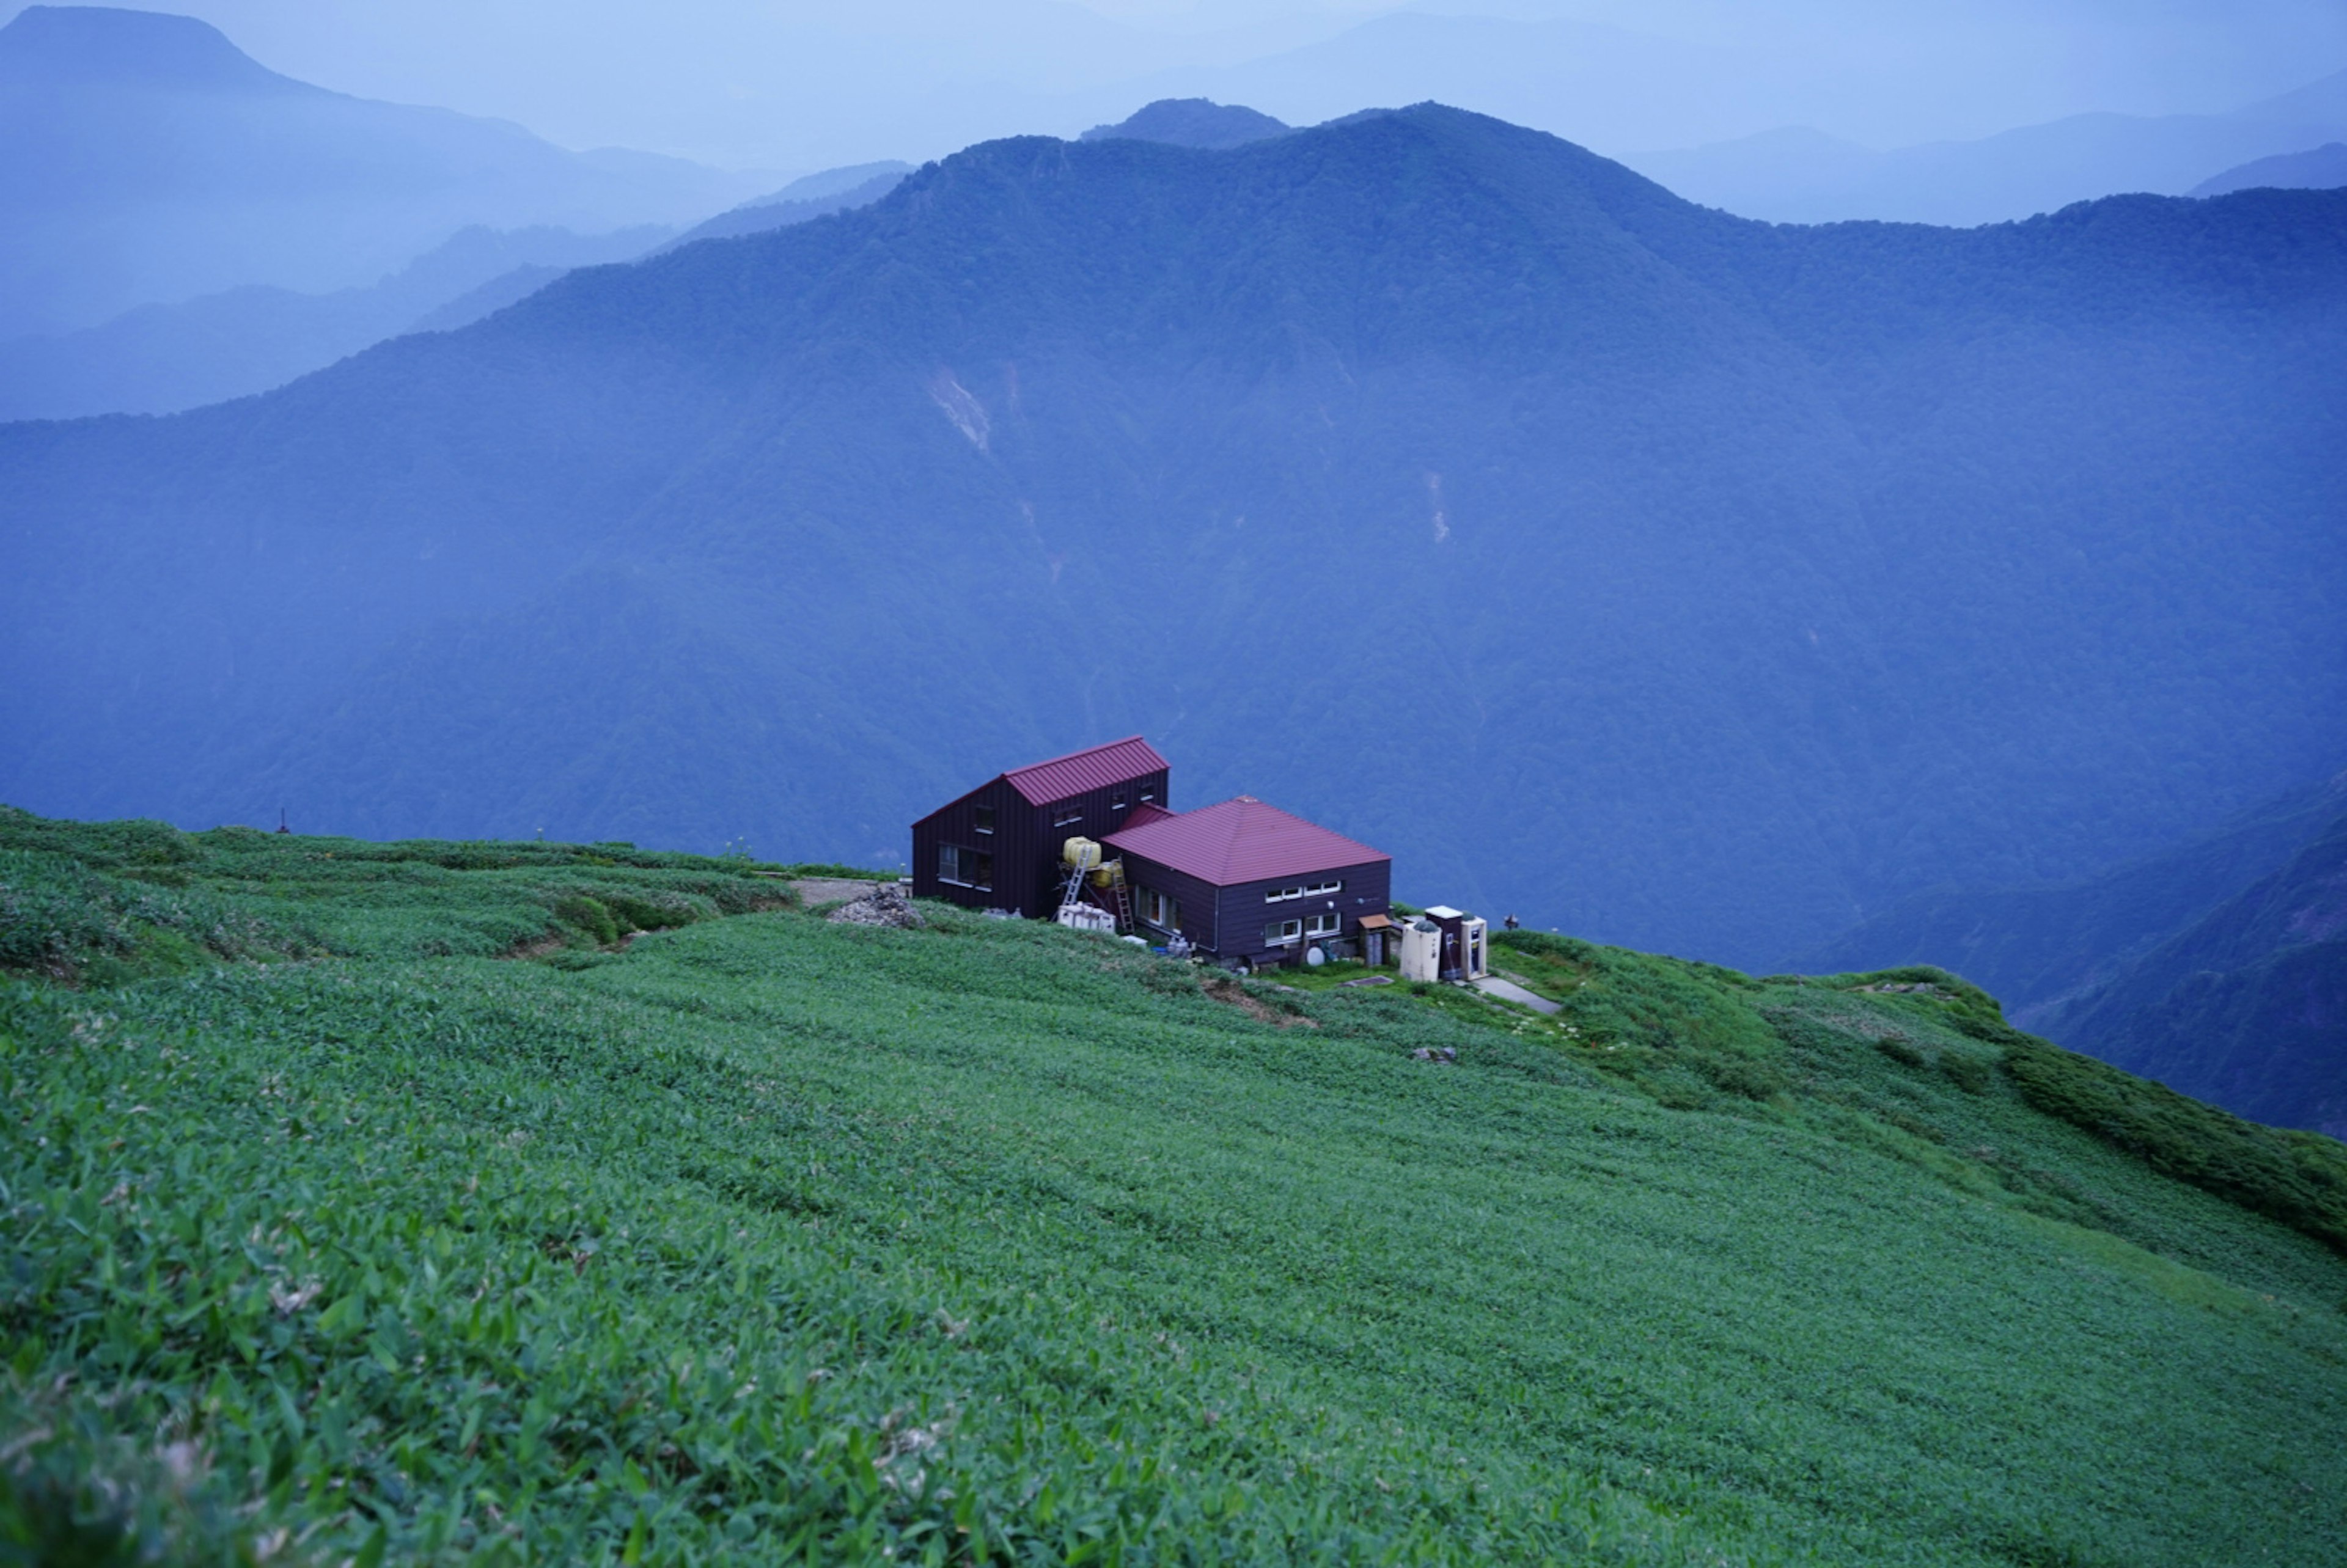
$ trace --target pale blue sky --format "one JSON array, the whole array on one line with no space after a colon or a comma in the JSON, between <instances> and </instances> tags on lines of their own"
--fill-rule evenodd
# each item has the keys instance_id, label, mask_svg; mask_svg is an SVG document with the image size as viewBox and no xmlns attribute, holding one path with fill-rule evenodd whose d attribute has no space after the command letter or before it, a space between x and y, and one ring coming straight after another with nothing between
<instances>
[{"instance_id":1,"label":"pale blue sky","mask_svg":"<svg viewBox=\"0 0 2347 1568\"><path fill-rule=\"evenodd\" d=\"M1295 122L1429 96L1549 128L1611 154L1692 144L1798 122L1881 147L1992 131L2086 109L2197 113L2233 108L2347 67L2347 0L1808 0L1738 5L1715 0L181 0L151 7L204 16L271 67L343 91L509 118L568 146L627 145L787 172L884 157L928 158L989 136L1031 131L1070 135L1158 95L1199 93L1243 101Z\"/></svg>"}]
</instances>

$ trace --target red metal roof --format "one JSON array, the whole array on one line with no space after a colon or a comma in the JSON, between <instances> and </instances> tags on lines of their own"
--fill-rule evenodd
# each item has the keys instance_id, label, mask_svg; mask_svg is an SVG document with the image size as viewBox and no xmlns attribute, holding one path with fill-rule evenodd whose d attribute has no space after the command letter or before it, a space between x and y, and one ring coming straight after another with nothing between
<instances>
[{"instance_id":1,"label":"red metal roof","mask_svg":"<svg viewBox=\"0 0 2347 1568\"><path fill-rule=\"evenodd\" d=\"M1004 777L1030 805L1042 805L1168 769L1168 762L1139 735L1006 772Z\"/></svg>"},{"instance_id":2,"label":"red metal roof","mask_svg":"<svg viewBox=\"0 0 2347 1568\"><path fill-rule=\"evenodd\" d=\"M1306 875L1391 857L1388 855L1244 794L1220 804L1130 825L1105 836L1104 843L1120 852L1139 856L1221 886Z\"/></svg>"}]
</instances>

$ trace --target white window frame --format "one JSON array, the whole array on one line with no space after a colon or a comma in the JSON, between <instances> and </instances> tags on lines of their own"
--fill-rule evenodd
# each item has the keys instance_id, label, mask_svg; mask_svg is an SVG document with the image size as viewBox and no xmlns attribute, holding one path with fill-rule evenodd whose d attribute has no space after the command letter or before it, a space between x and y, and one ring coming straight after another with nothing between
<instances>
[{"instance_id":1,"label":"white window frame","mask_svg":"<svg viewBox=\"0 0 2347 1568\"><path fill-rule=\"evenodd\" d=\"M1340 935L1343 926L1342 912L1327 911L1313 914L1305 918L1305 934L1307 938L1327 938Z\"/></svg>"},{"instance_id":2,"label":"white window frame","mask_svg":"<svg viewBox=\"0 0 2347 1568\"><path fill-rule=\"evenodd\" d=\"M1059 828L1081 825L1084 820L1085 813L1080 807L1067 811L1055 811L1053 820L1053 828Z\"/></svg>"},{"instance_id":3,"label":"white window frame","mask_svg":"<svg viewBox=\"0 0 2347 1568\"><path fill-rule=\"evenodd\" d=\"M995 832L996 808L990 805L979 805L972 808L972 830L974 834L992 835Z\"/></svg>"},{"instance_id":4,"label":"white window frame","mask_svg":"<svg viewBox=\"0 0 2347 1568\"><path fill-rule=\"evenodd\" d=\"M1142 919L1157 929L1174 932L1179 930L1179 906L1177 900L1160 891L1151 888L1142 888L1141 893Z\"/></svg>"},{"instance_id":5,"label":"white window frame","mask_svg":"<svg viewBox=\"0 0 2347 1568\"><path fill-rule=\"evenodd\" d=\"M1266 944L1272 946L1287 946L1301 942L1303 922L1299 917L1268 923L1265 932Z\"/></svg>"}]
</instances>

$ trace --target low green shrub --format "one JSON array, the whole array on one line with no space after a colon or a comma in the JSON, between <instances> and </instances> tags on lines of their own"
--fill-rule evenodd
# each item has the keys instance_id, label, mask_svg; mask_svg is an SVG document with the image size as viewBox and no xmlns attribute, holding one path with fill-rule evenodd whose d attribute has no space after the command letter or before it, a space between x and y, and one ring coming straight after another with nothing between
<instances>
[{"instance_id":1,"label":"low green shrub","mask_svg":"<svg viewBox=\"0 0 2347 1568\"><path fill-rule=\"evenodd\" d=\"M623 928L642 931L669 929L716 916L717 911L694 900L691 896L679 893L655 893L641 895L625 892L612 892L605 894L600 901Z\"/></svg>"},{"instance_id":2,"label":"low green shrub","mask_svg":"<svg viewBox=\"0 0 2347 1568\"><path fill-rule=\"evenodd\" d=\"M109 876L62 853L0 848L0 970L39 971L55 977L115 983L140 973L180 970L215 960L313 956L325 948L318 936L298 921L242 907L200 891L165 887L135 877Z\"/></svg>"},{"instance_id":3,"label":"low green shrub","mask_svg":"<svg viewBox=\"0 0 2347 1568\"><path fill-rule=\"evenodd\" d=\"M1939 1061L1940 1070L1964 1092L1976 1095L1987 1092L1993 1081L1994 1069L1988 1060L1961 1050L1942 1050Z\"/></svg>"},{"instance_id":4,"label":"low green shrub","mask_svg":"<svg viewBox=\"0 0 2347 1568\"><path fill-rule=\"evenodd\" d=\"M2347 1255L2347 1150L2328 1138L2261 1126L2003 1024L1968 1016L1957 1020L1966 1034L2001 1046L2004 1068L2031 1105L2086 1130L2159 1171L2282 1222Z\"/></svg>"},{"instance_id":5,"label":"low green shrub","mask_svg":"<svg viewBox=\"0 0 2347 1568\"><path fill-rule=\"evenodd\" d=\"M554 906L553 912L557 918L604 944L615 943L622 933L611 910L601 900L581 894L575 894L559 899Z\"/></svg>"},{"instance_id":6,"label":"low green shrub","mask_svg":"<svg viewBox=\"0 0 2347 1568\"><path fill-rule=\"evenodd\" d=\"M1928 1066L1928 1059L1923 1052L1903 1040L1893 1037L1881 1039L1876 1041L1876 1049L1885 1057L1907 1068L1921 1069Z\"/></svg>"}]
</instances>

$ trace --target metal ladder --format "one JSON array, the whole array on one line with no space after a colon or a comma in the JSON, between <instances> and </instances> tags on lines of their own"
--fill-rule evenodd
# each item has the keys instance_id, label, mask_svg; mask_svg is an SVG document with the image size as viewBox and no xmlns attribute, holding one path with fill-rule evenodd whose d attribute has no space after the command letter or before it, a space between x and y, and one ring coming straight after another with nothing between
<instances>
[{"instance_id":1,"label":"metal ladder","mask_svg":"<svg viewBox=\"0 0 2347 1568\"><path fill-rule=\"evenodd\" d=\"M1111 873L1107 890L1109 909L1115 917L1117 931L1129 934L1133 928L1130 893L1125 878L1121 856L1109 863L1106 868Z\"/></svg>"}]
</instances>

